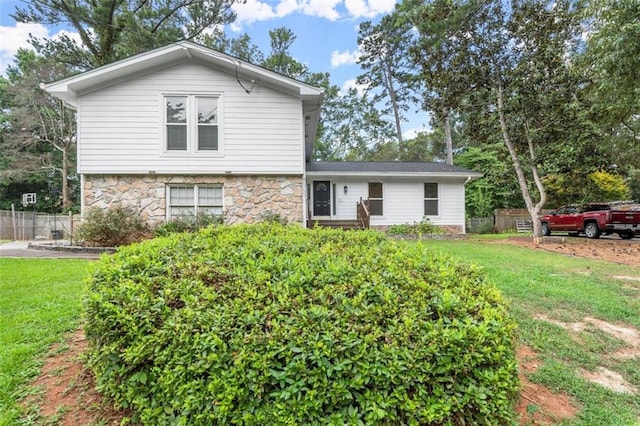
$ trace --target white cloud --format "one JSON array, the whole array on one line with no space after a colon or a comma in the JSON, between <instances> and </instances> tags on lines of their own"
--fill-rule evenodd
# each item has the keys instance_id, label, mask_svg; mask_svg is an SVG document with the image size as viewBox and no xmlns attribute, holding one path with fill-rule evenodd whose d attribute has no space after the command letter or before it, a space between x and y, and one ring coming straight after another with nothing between
<instances>
[{"instance_id":1,"label":"white cloud","mask_svg":"<svg viewBox=\"0 0 640 426\"><path fill-rule=\"evenodd\" d=\"M232 6L237 15L237 19L231 26L232 30L241 31L243 24L250 24L254 22L282 18L295 13L327 19L332 22L344 17L336 9L343 4L351 18L359 18L363 17L370 18L392 11L397 0L278 0L274 2L255 0L247 0L246 3L237 3Z\"/></svg>"},{"instance_id":2,"label":"white cloud","mask_svg":"<svg viewBox=\"0 0 640 426\"><path fill-rule=\"evenodd\" d=\"M389 13L394 9L396 2L395 0L345 0L345 7L352 17L357 18L363 17L370 18L374 17L380 14Z\"/></svg>"},{"instance_id":3,"label":"white cloud","mask_svg":"<svg viewBox=\"0 0 640 426\"><path fill-rule=\"evenodd\" d=\"M14 57L19 48L26 48L31 49L32 47L28 42L30 34L37 38L50 38L54 39L59 37L65 35L74 40L77 44L81 46L82 42L78 33L65 30L60 31L54 35L49 35L49 29L40 24L33 24L17 23L12 27L0 26L0 74L4 73L7 67L13 63Z\"/></svg>"},{"instance_id":4,"label":"white cloud","mask_svg":"<svg viewBox=\"0 0 640 426\"><path fill-rule=\"evenodd\" d=\"M33 24L17 23L14 27L0 26L0 73L4 73L6 67L12 63L15 55L19 48L29 48L28 38L30 33L36 37L46 37L48 34L48 29L44 26L40 24Z\"/></svg>"},{"instance_id":5,"label":"white cloud","mask_svg":"<svg viewBox=\"0 0 640 426\"><path fill-rule=\"evenodd\" d=\"M353 52L345 51L344 52L332 51L331 56L331 66L334 68L345 65L349 65L356 64L358 59L363 54L359 49Z\"/></svg>"},{"instance_id":6,"label":"white cloud","mask_svg":"<svg viewBox=\"0 0 640 426\"><path fill-rule=\"evenodd\" d=\"M365 96L364 95L367 89L366 85L357 84L357 83L356 79L349 79L344 82L340 90L339 94L342 96L346 95L349 90L352 89L356 89L357 93L361 96Z\"/></svg>"},{"instance_id":7,"label":"white cloud","mask_svg":"<svg viewBox=\"0 0 640 426\"><path fill-rule=\"evenodd\" d=\"M424 127L420 128L417 128L409 129L403 132L402 134L403 140L407 140L415 138L418 134L425 131Z\"/></svg>"},{"instance_id":8,"label":"white cloud","mask_svg":"<svg viewBox=\"0 0 640 426\"><path fill-rule=\"evenodd\" d=\"M237 18L236 22L241 23L247 23L249 24L258 21L262 21L276 18L278 15L271 6L267 3L262 2L258 0L248 0L244 3L235 3L232 7L237 14Z\"/></svg>"},{"instance_id":9,"label":"white cloud","mask_svg":"<svg viewBox=\"0 0 640 426\"><path fill-rule=\"evenodd\" d=\"M304 3L302 8L302 12L307 15L320 17L325 18L331 21L334 21L340 18L339 14L336 10L336 6L341 3L341 0L309 0Z\"/></svg>"},{"instance_id":10,"label":"white cloud","mask_svg":"<svg viewBox=\"0 0 640 426\"><path fill-rule=\"evenodd\" d=\"M286 16L295 12L299 10L300 6L297 0L281 0L276 6L275 8L277 16L282 17Z\"/></svg>"}]
</instances>

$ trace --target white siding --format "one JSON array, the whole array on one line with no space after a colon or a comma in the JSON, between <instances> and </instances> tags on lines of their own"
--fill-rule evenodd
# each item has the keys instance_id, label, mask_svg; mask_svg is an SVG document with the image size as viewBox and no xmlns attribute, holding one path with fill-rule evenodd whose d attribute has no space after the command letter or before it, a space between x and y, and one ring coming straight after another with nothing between
<instances>
[{"instance_id":1,"label":"white siding","mask_svg":"<svg viewBox=\"0 0 640 426\"><path fill-rule=\"evenodd\" d=\"M424 219L424 182L437 182L439 186L439 216L428 216L431 222L437 225L451 225L464 227L465 222L464 199L464 179L442 178L392 178L386 177L365 179L361 178L329 177L319 178L314 176L308 178L309 183L315 180L329 180L336 185L336 215L332 218L342 220L351 220L356 219L356 204L360 197L364 199L368 198L368 182L383 182L383 216L371 216L371 226L382 226L418 222ZM347 194L343 194L345 184L348 188Z\"/></svg>"},{"instance_id":2,"label":"white siding","mask_svg":"<svg viewBox=\"0 0 640 426\"><path fill-rule=\"evenodd\" d=\"M302 174L304 166L303 157L303 122L301 100L257 84L251 94L246 94L233 76L196 64L184 64L165 69L81 96L79 100L79 173L92 174L145 173L152 171L158 174L216 174L228 172L246 174ZM162 95L169 93L200 94L221 94L221 155L171 154L164 153Z\"/></svg>"}]
</instances>

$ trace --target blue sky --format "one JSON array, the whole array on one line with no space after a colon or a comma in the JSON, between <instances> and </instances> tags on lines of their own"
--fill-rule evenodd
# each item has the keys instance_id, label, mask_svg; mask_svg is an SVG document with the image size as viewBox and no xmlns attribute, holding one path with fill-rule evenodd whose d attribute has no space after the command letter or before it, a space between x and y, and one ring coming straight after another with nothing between
<instances>
[{"instance_id":1,"label":"blue sky","mask_svg":"<svg viewBox=\"0 0 640 426\"><path fill-rule=\"evenodd\" d=\"M239 35L246 32L264 53L270 50L268 31L278 27L289 27L297 37L291 49L291 54L299 61L306 64L312 72L330 72L333 83L343 88L352 87L355 83L355 79L361 70L355 62L358 56L357 29L360 22L367 20L377 21L382 16L393 10L396 0L247 0L245 4L235 6L238 18L228 29L231 34ZM0 0L0 74L4 72L19 47L28 47L27 38L30 33L40 37L54 37L58 32L68 30L63 27L47 28L40 25L17 24L9 15L13 13L16 5L24 5L26 1ZM421 127L420 118L414 116L409 123L405 123L403 131L411 133Z\"/></svg>"}]
</instances>

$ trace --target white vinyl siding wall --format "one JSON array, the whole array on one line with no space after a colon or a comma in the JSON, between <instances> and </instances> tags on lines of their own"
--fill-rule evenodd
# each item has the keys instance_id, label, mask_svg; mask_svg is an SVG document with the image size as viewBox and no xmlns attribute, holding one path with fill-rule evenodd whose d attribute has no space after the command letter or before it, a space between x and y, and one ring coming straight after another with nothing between
<instances>
[{"instance_id":1,"label":"white vinyl siding wall","mask_svg":"<svg viewBox=\"0 0 640 426\"><path fill-rule=\"evenodd\" d=\"M79 172L85 174L149 173L166 174L221 174L228 172L243 174L302 174L304 170L303 151L303 117L301 100L257 84L251 94L246 94L233 76L201 65L190 64L170 67L83 95L79 99L78 133L79 137ZM220 141L222 156L173 154L164 150L164 119L163 94L212 95L221 96L219 124L221 128Z\"/></svg>"},{"instance_id":2,"label":"white vinyl siding wall","mask_svg":"<svg viewBox=\"0 0 640 426\"><path fill-rule=\"evenodd\" d=\"M365 200L368 195L368 182L383 182L383 216L371 216L371 225L387 225L418 222L424 218L424 182L431 182L438 183L438 202L439 212L438 216L428 216L431 222L438 225L453 225L464 226L465 222L464 201L464 185L465 179L443 178L382 178L378 177L369 179L360 178L330 177L325 178L336 184L336 197L337 213L334 219L345 220L351 220L356 219L356 203L361 196ZM345 196L343 189L346 184L349 190ZM314 176L307 180L323 180Z\"/></svg>"}]
</instances>

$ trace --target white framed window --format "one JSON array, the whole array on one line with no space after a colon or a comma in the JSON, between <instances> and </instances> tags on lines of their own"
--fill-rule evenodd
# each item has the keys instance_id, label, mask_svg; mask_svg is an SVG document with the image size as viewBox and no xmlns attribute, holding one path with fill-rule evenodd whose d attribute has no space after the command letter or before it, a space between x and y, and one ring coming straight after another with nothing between
<instances>
[{"instance_id":1,"label":"white framed window","mask_svg":"<svg viewBox=\"0 0 640 426\"><path fill-rule=\"evenodd\" d=\"M437 182L424 182L424 216L439 216L439 186Z\"/></svg>"},{"instance_id":2,"label":"white framed window","mask_svg":"<svg viewBox=\"0 0 640 426\"><path fill-rule=\"evenodd\" d=\"M223 211L223 190L222 185L171 185L167 187L167 220L192 216L196 216L200 214L209 215L222 215Z\"/></svg>"},{"instance_id":3,"label":"white framed window","mask_svg":"<svg viewBox=\"0 0 640 426\"><path fill-rule=\"evenodd\" d=\"M221 107L220 95L188 95L176 94L163 96L164 120L164 151L168 153L202 153L217 154L221 153L221 131L219 122Z\"/></svg>"},{"instance_id":4,"label":"white framed window","mask_svg":"<svg viewBox=\"0 0 640 426\"><path fill-rule=\"evenodd\" d=\"M380 182L369 182L368 187L368 191L369 209L371 216L383 216L383 184Z\"/></svg>"}]
</instances>

